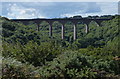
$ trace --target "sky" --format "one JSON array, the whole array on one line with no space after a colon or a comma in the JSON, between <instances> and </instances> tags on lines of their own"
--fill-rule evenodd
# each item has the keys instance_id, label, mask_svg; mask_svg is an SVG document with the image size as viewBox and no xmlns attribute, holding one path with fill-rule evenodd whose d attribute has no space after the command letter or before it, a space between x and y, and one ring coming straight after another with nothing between
<instances>
[{"instance_id":1,"label":"sky","mask_svg":"<svg viewBox=\"0 0 120 79\"><path fill-rule=\"evenodd\" d=\"M1 2L0 5L1 8L0 12L1 10L0 15L6 17L10 19L25 19L42 18L59 18L70 17L78 15L84 17L90 16L94 16L99 15L97 16L106 15L113 15L118 14L118 2Z\"/></svg>"}]
</instances>

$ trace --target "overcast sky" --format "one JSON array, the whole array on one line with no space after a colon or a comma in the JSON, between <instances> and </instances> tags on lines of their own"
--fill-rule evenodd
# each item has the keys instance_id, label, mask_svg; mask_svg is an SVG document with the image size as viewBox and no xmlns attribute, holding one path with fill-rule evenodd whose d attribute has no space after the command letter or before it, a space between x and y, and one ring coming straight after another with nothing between
<instances>
[{"instance_id":1,"label":"overcast sky","mask_svg":"<svg viewBox=\"0 0 120 79\"><path fill-rule=\"evenodd\" d=\"M80 15L84 17L91 15L89 16L99 15L97 16L104 15L113 15L118 14L118 2L2 2L2 4L0 4L0 7L2 7L1 13L3 13L0 15L10 18L18 19L31 18L55 18L70 17L78 15Z\"/></svg>"}]
</instances>

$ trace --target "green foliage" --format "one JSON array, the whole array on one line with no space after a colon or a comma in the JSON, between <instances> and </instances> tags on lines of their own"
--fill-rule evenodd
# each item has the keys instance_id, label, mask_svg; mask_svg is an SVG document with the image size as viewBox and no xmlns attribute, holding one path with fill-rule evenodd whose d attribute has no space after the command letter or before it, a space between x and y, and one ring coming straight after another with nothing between
<instances>
[{"instance_id":1,"label":"green foliage","mask_svg":"<svg viewBox=\"0 0 120 79\"><path fill-rule=\"evenodd\" d=\"M4 58L3 59L3 77L6 78L11 77L15 78L20 77L27 79L29 77L33 78L37 77L41 79L62 79L60 78L67 79L96 79L108 77L113 77L111 78L118 77L119 79L120 71L120 58L119 47L120 47L118 43L119 41L119 34L118 29L119 23L118 18L119 20L119 16L115 15L116 16L112 16L108 15L110 16L90 16L85 18L99 19L102 18L102 19L113 18L112 20L107 21L103 21L99 27L95 22L91 22L89 25L89 33L85 34L85 25L81 23L77 25L77 40L73 40L73 25L70 21L65 24L65 39L61 41L61 24L58 22L54 22L53 25L53 36L51 37L48 36L49 30L49 24L46 22L42 22L40 25L39 31L37 31L37 26L34 22L29 22L27 26L21 23L17 23L13 22L6 18L2 17L0 17L0 23L2 24L2 28L0 28L0 32L2 29L2 38L3 42L2 45L3 49L2 53ZM70 17L72 18L78 18L76 19L83 18L80 16ZM65 18L63 19L67 19L69 18Z\"/></svg>"},{"instance_id":2,"label":"green foliage","mask_svg":"<svg viewBox=\"0 0 120 79\"><path fill-rule=\"evenodd\" d=\"M96 76L94 75L98 73L94 72L92 72L91 69L91 65L87 60L85 57L86 56L81 55L81 54L76 52L68 51L69 52L65 52L60 55L52 61L47 63L45 66L41 67L39 71L42 76L42 78L58 78L56 79L62 78L69 79L67 78L71 79L86 78L91 77L89 78L93 78Z\"/></svg>"},{"instance_id":3,"label":"green foliage","mask_svg":"<svg viewBox=\"0 0 120 79\"><path fill-rule=\"evenodd\" d=\"M92 56L86 56L82 54L79 52L78 52L69 51L65 52L61 54L56 58L52 61L47 63L46 65L42 66L38 72L40 73L42 78L51 78L49 79L55 78L60 79L58 78L73 79L77 79L81 78L82 79L87 78L92 79L96 78L100 78L104 77L103 78L110 74L119 74L119 70L116 71L115 69L119 69L119 65L118 63L119 61L103 59L97 59L91 55ZM117 65L116 67L114 66ZM113 68L114 67L116 68ZM113 76L114 78L114 75Z\"/></svg>"},{"instance_id":4,"label":"green foliage","mask_svg":"<svg viewBox=\"0 0 120 79\"><path fill-rule=\"evenodd\" d=\"M14 59L9 57L10 58L5 58L1 59L3 60L2 63L3 61L2 66L2 79L10 78L11 79L22 78L27 79L31 77L35 77L37 75L34 71L37 69L33 66L28 64L24 64Z\"/></svg>"},{"instance_id":5,"label":"green foliage","mask_svg":"<svg viewBox=\"0 0 120 79\"><path fill-rule=\"evenodd\" d=\"M40 66L44 64L45 64L46 61L50 61L54 58L59 54L62 52L62 48L58 46L55 45L52 41L48 43L47 42L43 43L42 42L39 46L37 43L33 42L29 41L31 42L26 43L28 44L23 45L19 43L15 44L3 43L3 56L7 57L11 56L9 57L14 57L20 61L24 62L28 62L36 66Z\"/></svg>"}]
</instances>

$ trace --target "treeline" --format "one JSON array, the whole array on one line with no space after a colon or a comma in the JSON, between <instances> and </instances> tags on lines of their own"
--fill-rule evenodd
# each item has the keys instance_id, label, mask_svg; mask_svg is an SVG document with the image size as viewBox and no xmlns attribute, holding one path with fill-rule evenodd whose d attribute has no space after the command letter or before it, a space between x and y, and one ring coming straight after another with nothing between
<instances>
[{"instance_id":1,"label":"treeline","mask_svg":"<svg viewBox=\"0 0 120 79\"><path fill-rule=\"evenodd\" d=\"M89 19L112 19L116 17L114 16L120 16L118 15L108 15L96 16L98 15L94 16L83 17L79 15L71 17L59 18L58 19L80 19L84 18ZM54 18L56 19L58 18Z\"/></svg>"}]
</instances>

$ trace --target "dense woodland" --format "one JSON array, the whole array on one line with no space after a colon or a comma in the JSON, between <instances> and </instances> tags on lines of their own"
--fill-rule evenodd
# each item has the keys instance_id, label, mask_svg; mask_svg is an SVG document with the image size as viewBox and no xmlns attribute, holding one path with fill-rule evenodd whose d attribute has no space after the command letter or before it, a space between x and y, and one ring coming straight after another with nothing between
<instances>
[{"instance_id":1,"label":"dense woodland","mask_svg":"<svg viewBox=\"0 0 120 79\"><path fill-rule=\"evenodd\" d=\"M33 22L29 22L28 26L21 23L18 23L14 22L9 19L4 17L0 17L0 23L3 27L0 27L0 32L1 30L2 34L0 37L2 40L2 45L3 49L1 53L2 55L2 78L5 79L16 79L20 77L24 79L32 79L36 78L41 79L109 79L107 78L114 79L119 79L120 77L120 53L119 46L120 48L119 39L119 20L120 16L116 15L112 16L110 15L106 15L108 16L89 16L84 18L104 18L104 19L108 18L112 18L112 20L107 21L103 21L99 27L95 22L91 22L89 25L89 33L85 33L85 25L80 23L77 24L77 40L73 40L73 25L70 21L65 24L65 38L63 41L61 38L61 24L58 22L54 22L53 25L53 36L49 38L49 25L47 22L43 21L40 25L40 31L37 31L37 25ZM80 16L69 17L71 18L75 18L79 19L83 17Z\"/></svg>"}]
</instances>

